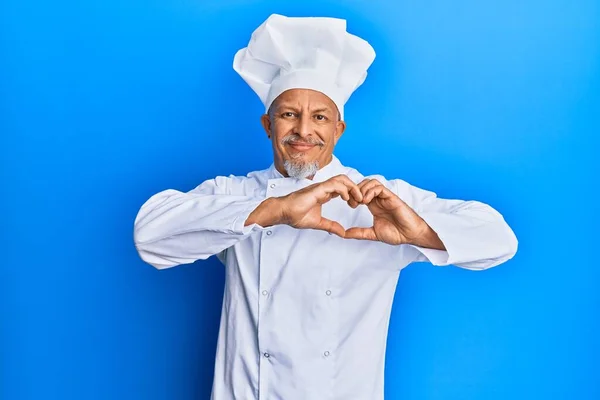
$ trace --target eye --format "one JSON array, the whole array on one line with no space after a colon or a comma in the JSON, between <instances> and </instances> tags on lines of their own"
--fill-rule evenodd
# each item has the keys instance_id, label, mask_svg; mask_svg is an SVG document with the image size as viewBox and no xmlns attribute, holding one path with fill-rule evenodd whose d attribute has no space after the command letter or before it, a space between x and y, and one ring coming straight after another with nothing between
<instances>
[{"instance_id":1,"label":"eye","mask_svg":"<svg viewBox=\"0 0 600 400\"><path fill-rule=\"evenodd\" d=\"M281 115L285 118L292 118L296 116L297 115L293 112L285 112Z\"/></svg>"},{"instance_id":2,"label":"eye","mask_svg":"<svg viewBox=\"0 0 600 400\"><path fill-rule=\"evenodd\" d=\"M319 114L314 117L319 121L324 121L328 118L327 117L321 114Z\"/></svg>"}]
</instances>

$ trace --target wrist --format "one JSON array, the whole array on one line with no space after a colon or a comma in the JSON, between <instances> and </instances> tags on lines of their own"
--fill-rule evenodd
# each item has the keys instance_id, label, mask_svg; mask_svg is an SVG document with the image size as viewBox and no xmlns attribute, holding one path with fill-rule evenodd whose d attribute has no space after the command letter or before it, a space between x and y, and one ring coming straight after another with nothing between
<instances>
[{"instance_id":1,"label":"wrist","mask_svg":"<svg viewBox=\"0 0 600 400\"><path fill-rule=\"evenodd\" d=\"M417 246L441 250L447 250L436 232L423 220L423 223L417 231L418 232L413 239L409 241L409 243Z\"/></svg>"},{"instance_id":2,"label":"wrist","mask_svg":"<svg viewBox=\"0 0 600 400\"><path fill-rule=\"evenodd\" d=\"M248 217L245 224L247 226L255 223L263 227L267 227L279 224L281 223L282 214L281 209L281 199L276 197L266 198L263 202L262 201L259 205Z\"/></svg>"}]
</instances>

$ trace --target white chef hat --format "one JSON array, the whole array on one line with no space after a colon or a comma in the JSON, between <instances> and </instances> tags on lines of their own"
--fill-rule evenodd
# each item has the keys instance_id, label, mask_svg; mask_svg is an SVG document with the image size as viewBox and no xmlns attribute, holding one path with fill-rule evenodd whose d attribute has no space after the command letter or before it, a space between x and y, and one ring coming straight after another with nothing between
<instances>
[{"instance_id":1,"label":"white chef hat","mask_svg":"<svg viewBox=\"0 0 600 400\"><path fill-rule=\"evenodd\" d=\"M273 101L283 92L290 89L299 88L316 90L328 96L336 105L343 120L343 107L351 95L366 79L368 69L375 57L375 51L367 41L346 32L346 21L342 19L321 17L289 17L273 14L253 32L248 46L238 51L234 56L233 68L249 85L257 94L263 103L267 112Z\"/></svg>"}]
</instances>

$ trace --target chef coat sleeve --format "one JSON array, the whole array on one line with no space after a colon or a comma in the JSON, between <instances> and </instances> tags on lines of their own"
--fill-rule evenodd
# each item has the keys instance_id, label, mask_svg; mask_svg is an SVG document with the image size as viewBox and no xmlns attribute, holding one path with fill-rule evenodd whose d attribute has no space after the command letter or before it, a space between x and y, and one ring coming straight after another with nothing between
<instances>
[{"instance_id":1,"label":"chef coat sleeve","mask_svg":"<svg viewBox=\"0 0 600 400\"><path fill-rule=\"evenodd\" d=\"M500 213L489 205L476 201L469 201L440 198L433 192L416 187L401 180L394 180L392 185L401 199L405 201L437 234L447 250L440 250L409 245L418 251L418 257L415 261L427 261L436 266L454 265L463 268L473 270L482 270L496 266L512 258L516 253L518 246L518 241L513 231Z\"/></svg>"},{"instance_id":2,"label":"chef coat sleeve","mask_svg":"<svg viewBox=\"0 0 600 400\"><path fill-rule=\"evenodd\" d=\"M134 222L134 242L139 255L146 262L158 269L163 269L182 264L187 264L216 255L223 261L224 251L235 243L248 237L251 233L264 229L261 225L255 224L244 226L249 214L265 199L248 196L228 194L229 178L219 177L204 182L189 192L182 192L171 189L165 190L151 196L140 208Z\"/></svg>"}]
</instances>

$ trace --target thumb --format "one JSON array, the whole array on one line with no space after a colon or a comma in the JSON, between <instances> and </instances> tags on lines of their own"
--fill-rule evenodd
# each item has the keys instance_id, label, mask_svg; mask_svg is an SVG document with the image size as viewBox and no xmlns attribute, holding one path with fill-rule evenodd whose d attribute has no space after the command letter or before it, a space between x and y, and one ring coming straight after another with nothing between
<instances>
[{"instance_id":1,"label":"thumb","mask_svg":"<svg viewBox=\"0 0 600 400\"><path fill-rule=\"evenodd\" d=\"M378 240L376 236L373 228L360 228L354 227L345 231L345 238L364 240L372 240L376 241Z\"/></svg>"},{"instance_id":2,"label":"thumb","mask_svg":"<svg viewBox=\"0 0 600 400\"><path fill-rule=\"evenodd\" d=\"M336 222L322 217L320 221L315 228L315 229L322 230L335 234L341 237L344 237L346 232L343 226Z\"/></svg>"}]
</instances>

